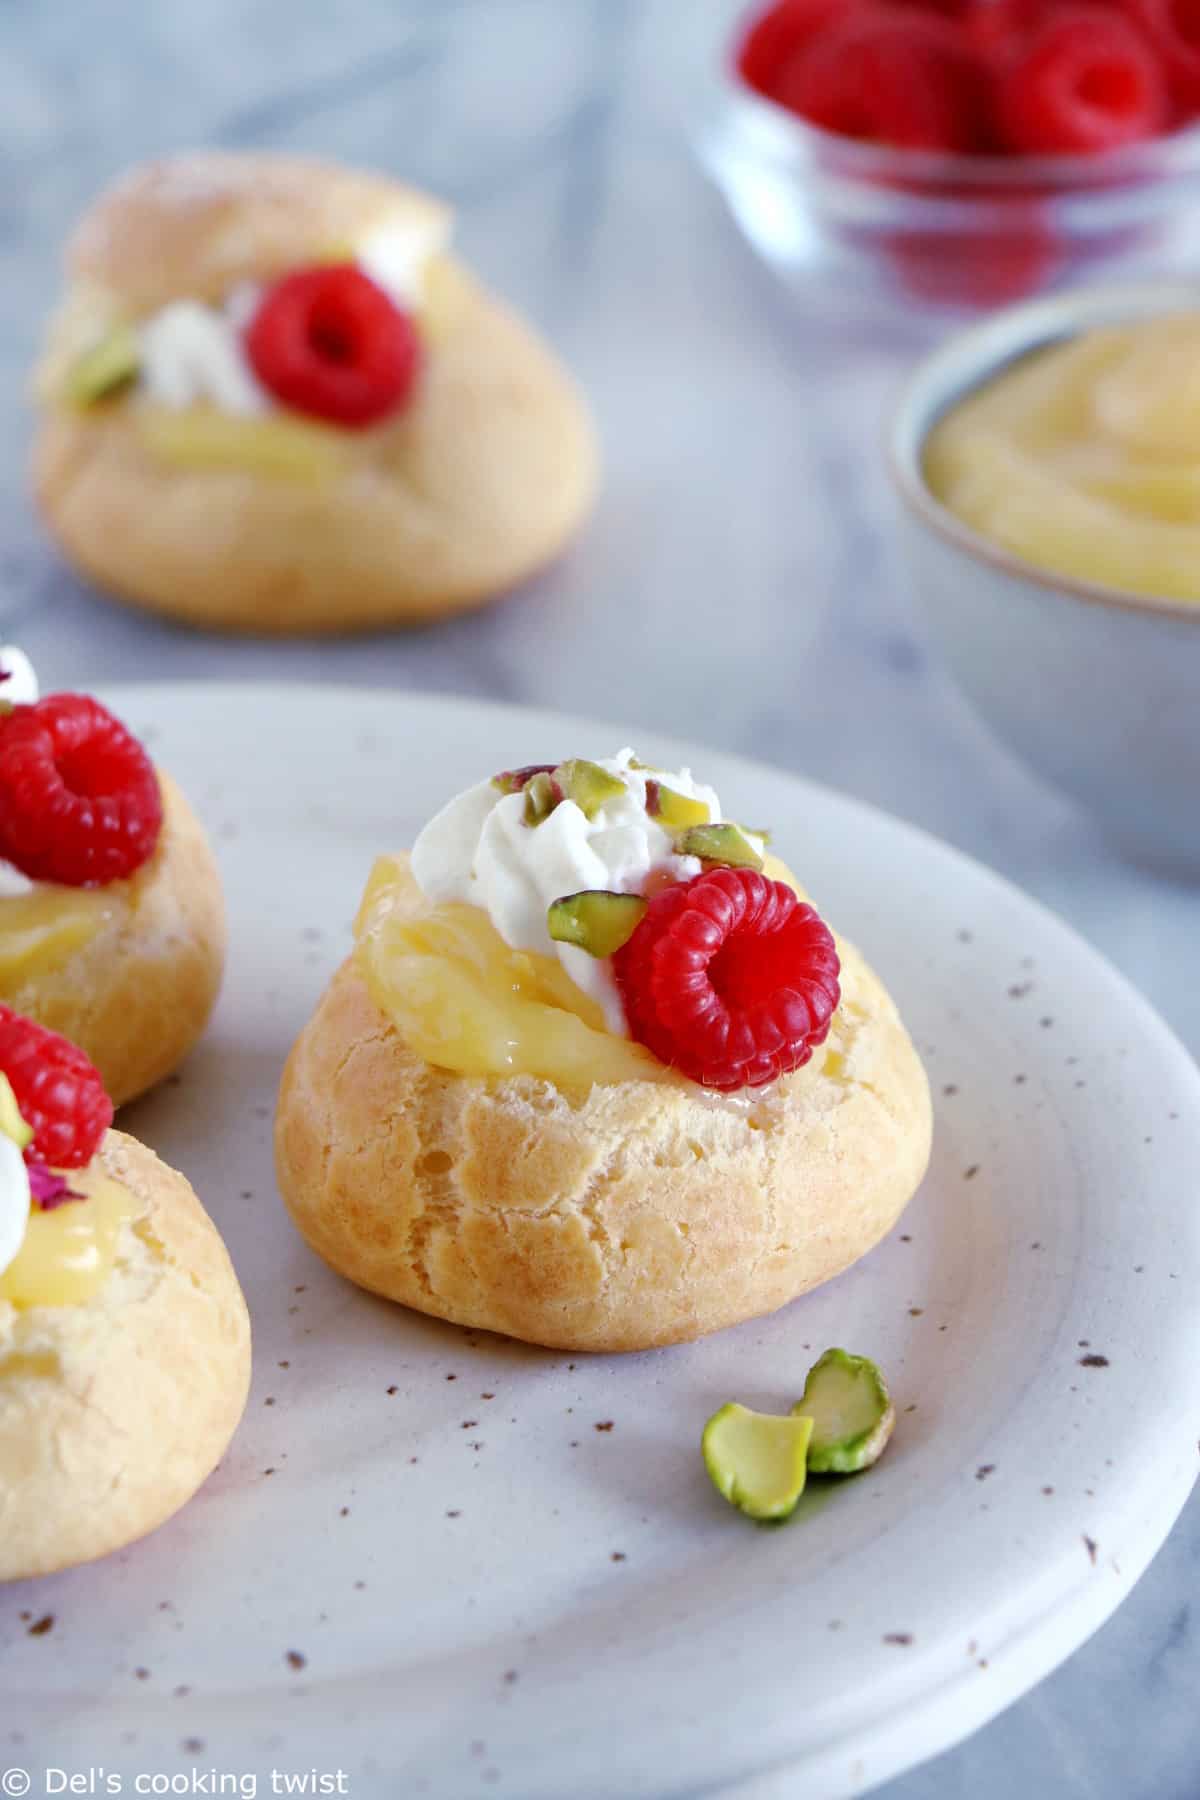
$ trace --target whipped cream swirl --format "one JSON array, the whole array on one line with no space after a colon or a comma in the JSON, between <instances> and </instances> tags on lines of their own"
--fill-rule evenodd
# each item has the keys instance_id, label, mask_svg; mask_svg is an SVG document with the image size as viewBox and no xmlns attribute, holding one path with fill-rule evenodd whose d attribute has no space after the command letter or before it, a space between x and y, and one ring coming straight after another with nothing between
<instances>
[{"instance_id":1,"label":"whipped cream swirl","mask_svg":"<svg viewBox=\"0 0 1200 1800\"><path fill-rule=\"evenodd\" d=\"M595 958L580 948L551 940L547 924L547 909L557 898L591 888L623 893L644 893L652 874L674 880L689 879L702 869L698 858L676 855L673 836L647 809L648 780L707 805L710 823L722 822L721 804L715 790L695 781L688 769L674 772L631 767L635 754L628 748L598 765L621 781L623 791L588 817L574 801L564 798L538 826L526 825L524 793L504 794L489 780L457 796L422 829L411 852L414 879L432 902L464 902L484 909L501 938L512 948L557 957L574 984L601 1006L610 1032L629 1035L610 959ZM746 834L757 849L760 841Z\"/></svg>"},{"instance_id":2,"label":"whipped cream swirl","mask_svg":"<svg viewBox=\"0 0 1200 1800\"><path fill-rule=\"evenodd\" d=\"M28 1173L22 1152L11 1138L0 1132L0 1275L10 1266L22 1248L27 1230L31 1207L31 1193Z\"/></svg>"}]
</instances>

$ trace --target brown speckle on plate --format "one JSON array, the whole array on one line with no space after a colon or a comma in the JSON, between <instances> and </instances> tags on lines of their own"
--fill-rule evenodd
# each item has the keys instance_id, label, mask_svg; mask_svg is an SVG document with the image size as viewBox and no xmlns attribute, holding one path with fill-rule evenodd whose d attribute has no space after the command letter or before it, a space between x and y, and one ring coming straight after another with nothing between
<instances>
[{"instance_id":1,"label":"brown speckle on plate","mask_svg":"<svg viewBox=\"0 0 1200 1800\"><path fill-rule=\"evenodd\" d=\"M205 1748L205 1741L198 1737L189 1737L182 1740L181 1747L184 1752L193 1755L201 1754Z\"/></svg>"},{"instance_id":2,"label":"brown speckle on plate","mask_svg":"<svg viewBox=\"0 0 1200 1800\"><path fill-rule=\"evenodd\" d=\"M911 1632L893 1632L884 1634L882 1641L886 1644L901 1647L908 1647L914 1642Z\"/></svg>"},{"instance_id":3,"label":"brown speckle on plate","mask_svg":"<svg viewBox=\"0 0 1200 1800\"><path fill-rule=\"evenodd\" d=\"M39 1637L45 1635L53 1630L55 1623L55 1616L51 1614L46 1614L29 1624L27 1630L29 1636Z\"/></svg>"},{"instance_id":4,"label":"brown speckle on plate","mask_svg":"<svg viewBox=\"0 0 1200 1800\"><path fill-rule=\"evenodd\" d=\"M979 1466L976 1471L975 1479L980 1482L986 1480L989 1476L995 1472L995 1465L987 1464Z\"/></svg>"},{"instance_id":5,"label":"brown speckle on plate","mask_svg":"<svg viewBox=\"0 0 1200 1800\"><path fill-rule=\"evenodd\" d=\"M610 1560L615 1563L619 1563L626 1560L626 1553L619 1551L613 1551Z\"/></svg>"},{"instance_id":6,"label":"brown speckle on plate","mask_svg":"<svg viewBox=\"0 0 1200 1800\"><path fill-rule=\"evenodd\" d=\"M610 1420L596 1422L594 1428L597 1432L608 1433L614 1429L614 1421Z\"/></svg>"},{"instance_id":7,"label":"brown speckle on plate","mask_svg":"<svg viewBox=\"0 0 1200 1800\"><path fill-rule=\"evenodd\" d=\"M307 1657L297 1650L291 1649L286 1652L285 1661L290 1668L297 1671L302 1670L307 1666Z\"/></svg>"},{"instance_id":8,"label":"brown speckle on plate","mask_svg":"<svg viewBox=\"0 0 1200 1800\"><path fill-rule=\"evenodd\" d=\"M144 1681L149 1680L150 1672L147 1668L139 1666L133 1670L134 1677L140 1681Z\"/></svg>"},{"instance_id":9,"label":"brown speckle on plate","mask_svg":"<svg viewBox=\"0 0 1200 1800\"><path fill-rule=\"evenodd\" d=\"M1094 1567L1097 1561L1098 1545L1096 1540L1084 1533L1082 1539L1091 1563Z\"/></svg>"},{"instance_id":10,"label":"brown speckle on plate","mask_svg":"<svg viewBox=\"0 0 1200 1800\"><path fill-rule=\"evenodd\" d=\"M397 1385L393 1384L387 1387L386 1392L388 1396L394 1396L399 1391Z\"/></svg>"},{"instance_id":11,"label":"brown speckle on plate","mask_svg":"<svg viewBox=\"0 0 1200 1800\"><path fill-rule=\"evenodd\" d=\"M1079 1366L1089 1368L1104 1368L1110 1366L1108 1358L1102 1354L1092 1352L1078 1358Z\"/></svg>"},{"instance_id":12,"label":"brown speckle on plate","mask_svg":"<svg viewBox=\"0 0 1200 1800\"><path fill-rule=\"evenodd\" d=\"M924 1309L916 1306L912 1306L908 1309L910 1317L918 1318L924 1315Z\"/></svg>"},{"instance_id":13,"label":"brown speckle on plate","mask_svg":"<svg viewBox=\"0 0 1200 1800\"><path fill-rule=\"evenodd\" d=\"M976 1164L972 1164L965 1169L963 1176L963 1180L971 1180L975 1178L980 1171L980 1165Z\"/></svg>"}]
</instances>

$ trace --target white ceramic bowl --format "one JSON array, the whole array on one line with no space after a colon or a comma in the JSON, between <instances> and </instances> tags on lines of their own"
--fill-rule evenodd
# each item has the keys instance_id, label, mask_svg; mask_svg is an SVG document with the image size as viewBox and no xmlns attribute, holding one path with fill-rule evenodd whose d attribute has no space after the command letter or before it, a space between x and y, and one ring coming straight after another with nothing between
<instances>
[{"instance_id":1,"label":"white ceramic bowl","mask_svg":"<svg viewBox=\"0 0 1200 1800\"><path fill-rule=\"evenodd\" d=\"M1176 875L1200 880L1200 604L1132 595L1042 572L974 533L937 501L926 484L921 461L932 424L958 401L1026 352L1096 326L1200 307L1200 287L1158 286L1088 291L1013 308L954 338L917 368L893 421L889 445L892 475L901 498L903 533L914 580L955 676L988 725L1033 769L1091 811L1124 854Z\"/></svg>"}]
</instances>

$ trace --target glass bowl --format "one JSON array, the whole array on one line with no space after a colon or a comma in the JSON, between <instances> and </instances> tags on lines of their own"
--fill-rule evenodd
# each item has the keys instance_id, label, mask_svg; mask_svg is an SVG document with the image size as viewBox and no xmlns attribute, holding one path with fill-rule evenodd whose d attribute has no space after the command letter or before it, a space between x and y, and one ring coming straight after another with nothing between
<instances>
[{"instance_id":1,"label":"glass bowl","mask_svg":"<svg viewBox=\"0 0 1200 1800\"><path fill-rule=\"evenodd\" d=\"M929 320L966 315L1103 276L1130 280L1200 268L1200 125L1098 156L1008 157L897 149L834 136L764 98L748 85L736 67L739 31L733 26L711 57L705 109L696 134L697 152L753 247L781 274L813 294L825 292L840 311L879 306Z\"/></svg>"}]
</instances>

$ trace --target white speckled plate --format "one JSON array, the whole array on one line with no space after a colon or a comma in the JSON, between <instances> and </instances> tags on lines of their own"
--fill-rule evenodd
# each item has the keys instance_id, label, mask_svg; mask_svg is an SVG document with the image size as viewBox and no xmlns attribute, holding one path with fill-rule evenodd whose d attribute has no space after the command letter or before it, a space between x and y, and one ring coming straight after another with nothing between
<instances>
[{"instance_id":1,"label":"white speckled plate","mask_svg":"<svg viewBox=\"0 0 1200 1800\"><path fill-rule=\"evenodd\" d=\"M108 1564L4 1591L0 1601L0 1767L81 1772L101 1768L131 1794L138 1775L271 1788L272 1769L365 1797L506 1795L528 1800L857 1794L969 1732L1042 1676L1114 1610L1164 1538L1196 1476L1200 1401L1200 1078L1185 1053L1139 997L1065 926L981 868L888 818L782 773L640 736L642 754L695 762L733 811L764 819L829 914L884 972L929 1063L939 1114L933 1171L895 1234L850 1274L772 1318L686 1348L622 1359L560 1356L445 1327L369 1298L328 1273L295 1238L274 1189L270 1151L272 1097L284 1053L347 944L349 922L374 852L407 843L426 814L483 769L615 748L622 734L566 718L404 695L190 685L123 690L110 698L184 783L213 831L228 883L234 942L227 987L211 1033L178 1082L129 1113L127 1123L188 1172L227 1238L255 1315L257 1372L247 1418L223 1467L180 1519ZM786 1409L816 1353L833 1342L873 1354L890 1375L901 1415L893 1446L875 1472L816 1497L786 1529L755 1529L716 1499L697 1454L702 1421L726 1397Z\"/></svg>"}]
</instances>

